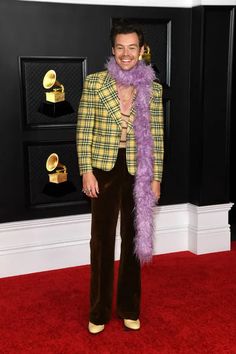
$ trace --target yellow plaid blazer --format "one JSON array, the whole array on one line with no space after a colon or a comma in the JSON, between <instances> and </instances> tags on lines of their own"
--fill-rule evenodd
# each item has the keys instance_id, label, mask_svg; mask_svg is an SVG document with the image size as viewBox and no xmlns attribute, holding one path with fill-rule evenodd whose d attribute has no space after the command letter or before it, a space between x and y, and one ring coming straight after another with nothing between
<instances>
[{"instance_id":1,"label":"yellow plaid blazer","mask_svg":"<svg viewBox=\"0 0 236 354\"><path fill-rule=\"evenodd\" d=\"M115 80L105 70L94 74L88 75L85 81L79 107L76 137L79 167L81 175L88 171L92 171L93 167L108 171L114 167L117 158L121 133L121 118L119 101L117 96ZM162 177L163 161L163 117L162 94L162 86L153 81L152 96L150 103L151 125L151 131L154 141L154 179L160 181ZM130 174L134 175L136 171L136 145L134 131L132 122L129 122L127 132L126 156L127 162L127 167ZM131 115L135 116L135 109L133 108Z\"/></svg>"}]
</instances>

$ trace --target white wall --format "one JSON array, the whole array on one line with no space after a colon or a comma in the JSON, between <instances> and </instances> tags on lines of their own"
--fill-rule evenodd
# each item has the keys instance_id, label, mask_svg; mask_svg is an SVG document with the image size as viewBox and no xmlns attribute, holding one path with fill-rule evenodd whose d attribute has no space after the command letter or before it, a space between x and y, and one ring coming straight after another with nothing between
<instances>
[{"instance_id":1,"label":"white wall","mask_svg":"<svg viewBox=\"0 0 236 354\"><path fill-rule=\"evenodd\" d=\"M142 6L149 7L147 6L156 7L190 7L204 5L236 5L236 0L19 0L22 1L32 1L49 2L62 3L83 4L106 5L132 6Z\"/></svg>"}]
</instances>

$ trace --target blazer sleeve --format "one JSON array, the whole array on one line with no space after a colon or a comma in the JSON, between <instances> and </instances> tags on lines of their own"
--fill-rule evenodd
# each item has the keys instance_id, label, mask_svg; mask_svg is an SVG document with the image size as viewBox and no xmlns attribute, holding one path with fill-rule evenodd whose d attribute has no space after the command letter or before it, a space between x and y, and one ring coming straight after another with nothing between
<instances>
[{"instance_id":1,"label":"blazer sleeve","mask_svg":"<svg viewBox=\"0 0 236 354\"><path fill-rule=\"evenodd\" d=\"M153 94L151 108L151 132L153 137L154 147L154 180L162 182L163 167L164 149L164 120L163 116L162 89L162 85L155 83L153 90Z\"/></svg>"},{"instance_id":2,"label":"blazer sleeve","mask_svg":"<svg viewBox=\"0 0 236 354\"><path fill-rule=\"evenodd\" d=\"M89 78L87 77L84 83L83 90L79 106L78 112L78 116L76 134L76 140L78 159L80 174L81 175L87 172L92 171L92 158L91 153L93 133L94 122L95 116L95 110L94 105L95 93L96 93L90 82Z\"/></svg>"}]
</instances>

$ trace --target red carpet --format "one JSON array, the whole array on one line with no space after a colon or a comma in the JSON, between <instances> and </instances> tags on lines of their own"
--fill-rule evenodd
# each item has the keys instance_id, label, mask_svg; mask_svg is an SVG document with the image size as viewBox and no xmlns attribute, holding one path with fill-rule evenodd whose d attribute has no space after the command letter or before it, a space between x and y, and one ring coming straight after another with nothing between
<instances>
[{"instance_id":1,"label":"red carpet","mask_svg":"<svg viewBox=\"0 0 236 354\"><path fill-rule=\"evenodd\" d=\"M126 354L130 353L145 354L170 354L179 353L183 354L202 353L213 354L236 353L236 243L233 243L232 251L199 256L186 252L156 256L151 266L143 268L143 302L141 318L142 327L139 332L125 331L120 320L117 319L114 311L112 320L106 327L104 332L96 336L90 335L87 331L89 276L89 267L85 266L2 279L0 281L0 354L26 353L41 354Z\"/></svg>"}]
</instances>

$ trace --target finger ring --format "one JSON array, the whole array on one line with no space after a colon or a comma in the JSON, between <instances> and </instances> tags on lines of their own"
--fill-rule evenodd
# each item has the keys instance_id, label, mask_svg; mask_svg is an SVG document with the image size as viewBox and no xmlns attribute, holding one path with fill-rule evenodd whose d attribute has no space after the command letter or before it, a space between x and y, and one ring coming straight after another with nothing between
<instances>
[{"instance_id":1,"label":"finger ring","mask_svg":"<svg viewBox=\"0 0 236 354\"><path fill-rule=\"evenodd\" d=\"M91 189L84 189L83 192L87 194L90 194L91 193Z\"/></svg>"}]
</instances>

